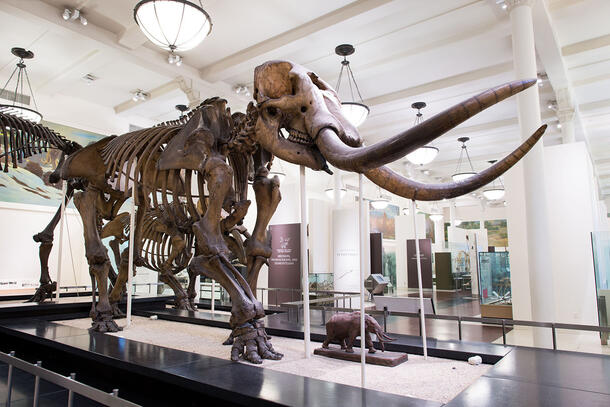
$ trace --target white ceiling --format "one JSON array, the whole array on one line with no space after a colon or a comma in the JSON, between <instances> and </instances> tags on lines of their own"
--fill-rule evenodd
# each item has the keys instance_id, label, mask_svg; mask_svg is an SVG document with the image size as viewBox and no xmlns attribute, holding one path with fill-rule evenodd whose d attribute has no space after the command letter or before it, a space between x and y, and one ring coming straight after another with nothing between
<instances>
[{"instance_id":1,"label":"white ceiling","mask_svg":"<svg viewBox=\"0 0 610 407\"><path fill-rule=\"evenodd\" d=\"M0 36L7 49L0 51L0 81L9 76L15 61L8 49L13 46L23 46L36 52L36 61L28 66L35 93L62 94L92 102L156 122L176 118L174 104L189 102L183 88L190 88L199 99L216 95L227 98L233 110L243 110L249 100L231 91L237 85L251 85L254 66L268 59L287 59L311 68L332 85L336 83L340 66L334 47L342 43L352 43L357 52L349 58L365 102L371 107L371 115L360 131L368 144L384 139L412 125L415 112L409 106L416 101L425 101L424 117L432 115L484 89L513 80L510 21L507 13L493 0L319 0L297 1L206 0L202 3L214 23L211 35L199 47L183 54L184 62L181 67L167 64L167 54L147 41L133 20L134 0L3 0L0 4ZM545 145L562 143L555 112L546 108L547 102L556 98L554 87L569 87L576 108L578 140L588 142L602 194L610 195L610 26L610 0L540 0L534 19L535 26L550 29L551 39L537 35L539 72L549 72L549 78L540 89L543 122L552 124L544 139ZM516 101L512 98L489 109L433 142L441 150L438 159L428 166L429 176L425 176L417 169L409 169L411 175L430 182L445 181L454 172L460 149L456 138L470 136L469 149L476 171L486 168L487 160L501 158L519 144ZM66 6L81 9L90 23L86 26L62 21L61 14ZM137 104L130 102L134 89L142 89L154 95L149 101ZM100 78L88 86L80 78L88 72ZM394 167L405 171L403 162L397 162ZM182 79L182 90L176 83L176 78Z\"/></svg>"}]
</instances>

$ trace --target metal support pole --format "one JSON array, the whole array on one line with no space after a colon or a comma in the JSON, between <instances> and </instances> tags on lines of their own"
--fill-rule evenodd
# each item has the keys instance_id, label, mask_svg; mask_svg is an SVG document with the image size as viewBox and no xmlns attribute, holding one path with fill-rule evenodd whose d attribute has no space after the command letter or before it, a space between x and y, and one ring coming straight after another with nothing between
<instances>
[{"instance_id":1,"label":"metal support pole","mask_svg":"<svg viewBox=\"0 0 610 407\"><path fill-rule=\"evenodd\" d=\"M422 325L423 327L422 320L422 312L421 307L419 310L418 308L418 312L419 330L419 336L422 337Z\"/></svg>"},{"instance_id":2,"label":"metal support pole","mask_svg":"<svg viewBox=\"0 0 610 407\"><path fill-rule=\"evenodd\" d=\"M361 358L361 387L366 388L366 347L365 340L366 336L365 329L365 310L364 303L365 299L364 294L364 270L365 266L364 243L364 233L365 227L364 222L365 214L364 210L363 185L363 175L359 173L359 243L360 271L359 291L360 293L360 324Z\"/></svg>"},{"instance_id":3,"label":"metal support pole","mask_svg":"<svg viewBox=\"0 0 610 407\"><path fill-rule=\"evenodd\" d=\"M418 236L417 231L417 214L416 209L415 200L411 200L411 213L413 217L413 222L415 238L415 243L417 263L418 286L419 288L420 315L421 333L423 345L423 349L424 359L427 360L427 339L425 321L425 315L423 297L423 292L421 271L421 267L420 248Z\"/></svg>"},{"instance_id":4,"label":"metal support pole","mask_svg":"<svg viewBox=\"0 0 610 407\"><path fill-rule=\"evenodd\" d=\"M11 400L12 387L13 375L13 365L9 364L8 367L7 388L6 406L10 406ZM15 357L15 352L12 351L8 354L12 357Z\"/></svg>"},{"instance_id":5,"label":"metal support pole","mask_svg":"<svg viewBox=\"0 0 610 407\"><path fill-rule=\"evenodd\" d=\"M132 317L132 288L133 280L132 282L134 261L134 246L136 229L135 231L136 194L135 175L134 176L134 181L132 185L132 204L130 214L129 253L128 273L127 288L127 327L131 327Z\"/></svg>"},{"instance_id":6,"label":"metal support pole","mask_svg":"<svg viewBox=\"0 0 610 407\"><path fill-rule=\"evenodd\" d=\"M74 394L72 390L69 390L68 397L68 407L72 407L73 405ZM76 373L70 373L70 376L69 376L71 380L75 380Z\"/></svg>"},{"instance_id":7,"label":"metal support pole","mask_svg":"<svg viewBox=\"0 0 610 407\"><path fill-rule=\"evenodd\" d=\"M304 349L306 358L311 358L310 327L309 280L308 276L309 272L308 255L307 228L308 224L306 184L306 166L300 165L300 212L301 217L300 238L301 271L304 309L303 308L304 319L303 317L304 329Z\"/></svg>"},{"instance_id":8,"label":"metal support pole","mask_svg":"<svg viewBox=\"0 0 610 407\"><path fill-rule=\"evenodd\" d=\"M384 311L383 316L383 320L384 332L387 332L387 320L388 310L387 306L384 306L383 311Z\"/></svg>"},{"instance_id":9,"label":"metal support pole","mask_svg":"<svg viewBox=\"0 0 610 407\"><path fill-rule=\"evenodd\" d=\"M552 328L551 326L552 332L552 338L553 350L557 350L556 330L555 324L556 323L552 323Z\"/></svg>"},{"instance_id":10,"label":"metal support pole","mask_svg":"<svg viewBox=\"0 0 610 407\"><path fill-rule=\"evenodd\" d=\"M505 321L506 320L502 319L502 333L503 341L503 345L506 345L506 336L505 325Z\"/></svg>"},{"instance_id":11,"label":"metal support pole","mask_svg":"<svg viewBox=\"0 0 610 407\"><path fill-rule=\"evenodd\" d=\"M56 301L59 301L60 295L60 288L62 265L63 239L63 234L65 218L65 207L67 188L67 183L64 179L62 182L62 197L60 217L59 245L58 246L58 261L56 281Z\"/></svg>"},{"instance_id":12,"label":"metal support pole","mask_svg":"<svg viewBox=\"0 0 610 407\"><path fill-rule=\"evenodd\" d=\"M216 290L215 281L216 280L212 279L211 292L211 312L214 313L215 311L215 292Z\"/></svg>"},{"instance_id":13,"label":"metal support pole","mask_svg":"<svg viewBox=\"0 0 610 407\"><path fill-rule=\"evenodd\" d=\"M33 407L37 407L39 402L40 388L40 377L37 375L35 375L34 395L33 396ZM40 368L42 363L41 361L37 361L35 365Z\"/></svg>"},{"instance_id":14,"label":"metal support pole","mask_svg":"<svg viewBox=\"0 0 610 407\"><path fill-rule=\"evenodd\" d=\"M458 331L459 339L461 342L462 338L462 321L460 316L458 316Z\"/></svg>"}]
</instances>

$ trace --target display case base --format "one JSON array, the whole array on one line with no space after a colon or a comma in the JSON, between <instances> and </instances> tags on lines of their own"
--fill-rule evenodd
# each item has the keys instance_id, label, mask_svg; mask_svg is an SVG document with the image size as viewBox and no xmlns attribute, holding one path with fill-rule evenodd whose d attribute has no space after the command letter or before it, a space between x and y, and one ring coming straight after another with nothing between
<instances>
[{"instance_id":1,"label":"display case base","mask_svg":"<svg viewBox=\"0 0 610 407\"><path fill-rule=\"evenodd\" d=\"M366 353L366 363L391 367L396 366L408 360L408 354L404 353L387 351L383 352L378 350L375 354ZM322 348L318 348L314 350L314 354L327 357L356 362L361 362L361 357L360 348L354 348L354 353L348 353L344 350L337 348L330 348L326 349Z\"/></svg>"}]
</instances>

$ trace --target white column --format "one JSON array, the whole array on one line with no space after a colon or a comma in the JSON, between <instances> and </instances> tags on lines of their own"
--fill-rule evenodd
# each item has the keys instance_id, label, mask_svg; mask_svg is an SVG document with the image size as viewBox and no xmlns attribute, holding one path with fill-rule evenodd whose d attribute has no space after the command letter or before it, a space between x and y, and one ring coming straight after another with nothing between
<instances>
[{"instance_id":1,"label":"white column","mask_svg":"<svg viewBox=\"0 0 610 407\"><path fill-rule=\"evenodd\" d=\"M58 256L58 263L56 281L56 301L59 301L60 295L60 284L62 267L63 243L63 234L65 218L65 206L67 187L67 182L62 180L62 197L60 219L60 231L59 235Z\"/></svg>"},{"instance_id":2,"label":"white column","mask_svg":"<svg viewBox=\"0 0 610 407\"><path fill-rule=\"evenodd\" d=\"M311 357L310 344L310 320L309 297L309 281L308 277L309 271L307 246L307 205L306 182L305 174L306 168L301 165L300 168L300 215L301 219L300 234L301 270L303 297L303 311L304 315L303 319L304 327L304 350L306 359Z\"/></svg>"},{"instance_id":3,"label":"white column","mask_svg":"<svg viewBox=\"0 0 610 407\"><path fill-rule=\"evenodd\" d=\"M341 205L341 190L340 190L342 185L341 180L341 172L342 171L337 168L335 169L334 170L333 178L334 184L334 209L340 209Z\"/></svg>"},{"instance_id":4,"label":"white column","mask_svg":"<svg viewBox=\"0 0 610 407\"><path fill-rule=\"evenodd\" d=\"M450 218L450 226L455 227L456 211L456 206L455 202L452 202L449 208Z\"/></svg>"},{"instance_id":5,"label":"white column","mask_svg":"<svg viewBox=\"0 0 610 407\"><path fill-rule=\"evenodd\" d=\"M365 367L366 365L365 322L365 313L364 280L366 263L365 260L365 244L364 240L365 226L365 204L363 194L363 175L359 173L359 243L360 273L359 291L360 293L360 323L361 357L361 387L365 389L366 381Z\"/></svg>"},{"instance_id":6,"label":"white column","mask_svg":"<svg viewBox=\"0 0 610 407\"><path fill-rule=\"evenodd\" d=\"M545 167L542 141L539 141L523 159L523 179L526 215L526 226L528 245L527 249L532 313L532 318L537 321L554 322L553 264L549 241L550 239L545 180ZM533 0L507 0L511 21L514 67L516 79L527 79L536 78L537 72L532 13ZM519 124L522 140L528 138L541 124L538 87L533 86L517 95ZM551 342L551 335L542 336L536 335L535 344L541 347Z\"/></svg>"},{"instance_id":7,"label":"white column","mask_svg":"<svg viewBox=\"0 0 610 407\"><path fill-rule=\"evenodd\" d=\"M135 224L136 200L136 187L134 182L132 186L132 205L130 215L129 244L129 249L128 254L129 258L128 269L127 292L127 327L131 326L132 314L132 282L134 262L134 244L136 228Z\"/></svg>"},{"instance_id":8,"label":"white column","mask_svg":"<svg viewBox=\"0 0 610 407\"><path fill-rule=\"evenodd\" d=\"M443 218L439 220L434 222L435 250L436 251L440 251L444 250L444 216Z\"/></svg>"},{"instance_id":9,"label":"white column","mask_svg":"<svg viewBox=\"0 0 610 407\"><path fill-rule=\"evenodd\" d=\"M422 339L424 359L427 360L427 339L425 321L425 311L423 299L423 291L421 271L421 265L420 248L417 229L417 223L416 216L414 216L413 224L414 230L417 265L418 285L419 293L420 313L421 311ZM415 202L413 199L411 202L411 210L413 214L416 214L416 207Z\"/></svg>"}]
</instances>

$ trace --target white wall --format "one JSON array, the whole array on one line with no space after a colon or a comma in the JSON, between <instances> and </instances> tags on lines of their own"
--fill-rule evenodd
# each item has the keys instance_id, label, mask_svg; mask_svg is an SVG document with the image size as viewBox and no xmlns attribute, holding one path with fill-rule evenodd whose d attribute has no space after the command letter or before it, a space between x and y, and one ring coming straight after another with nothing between
<instances>
[{"instance_id":1,"label":"white wall","mask_svg":"<svg viewBox=\"0 0 610 407\"><path fill-rule=\"evenodd\" d=\"M548 265L553 267L556 310L556 320L565 323L597 324L596 297L590 233L596 229L598 211L592 198L595 194L594 176L586 145L582 142L546 147L545 152L547 196L549 200L549 211L552 258Z\"/></svg>"},{"instance_id":2,"label":"white wall","mask_svg":"<svg viewBox=\"0 0 610 407\"><path fill-rule=\"evenodd\" d=\"M33 241L32 236L42 231L50 221L58 208L46 206L32 205L0 202L0 246L2 250L3 267L0 273L0 280L23 280L37 287L40 276L39 244ZM83 231L80 216L75 209L66 209L66 222L67 226L64 232L62 260L62 276L59 286L84 285L91 285L87 263L85 257ZM58 264L59 230L59 225L55 234L55 242L49 258L49 270L52 280L56 280Z\"/></svg>"}]
</instances>

